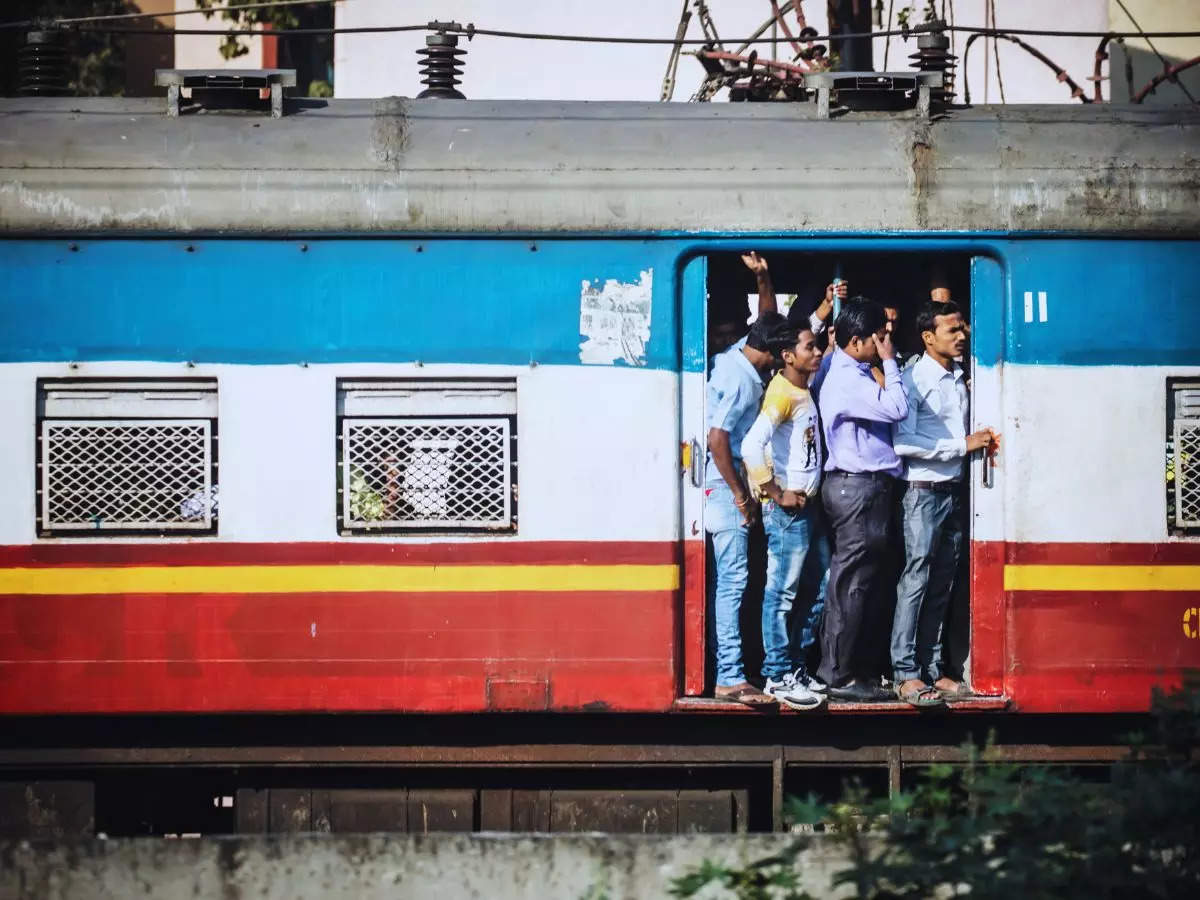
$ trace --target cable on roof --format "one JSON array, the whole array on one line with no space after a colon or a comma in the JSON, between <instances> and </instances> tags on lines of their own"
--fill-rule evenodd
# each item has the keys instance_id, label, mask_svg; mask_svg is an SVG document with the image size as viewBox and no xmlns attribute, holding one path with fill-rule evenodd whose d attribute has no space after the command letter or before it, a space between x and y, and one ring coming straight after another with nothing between
<instances>
[{"instance_id":1,"label":"cable on roof","mask_svg":"<svg viewBox=\"0 0 1200 900\"><path fill-rule=\"evenodd\" d=\"M62 20L48 22L27 21L0 23L0 29L39 27L44 28L67 24L81 33L221 36L282 36L390 33L433 30L429 24L375 26L272 29L162 29L118 27L82 28ZM832 35L807 35L806 40L821 41L860 38L906 37L934 31L966 33L1000 37L1016 35L1052 37L1094 37L1187 38L1200 37L1200 31L1146 32L1142 31L1122 32L1034 29L994 29L969 26L929 26L922 24L906 28ZM439 29L452 33L467 33L471 28L476 35L516 39L590 43L646 45L706 45L712 42L707 39L652 38L523 32L469 26L458 29ZM770 37L750 38L744 44L770 43Z\"/></svg>"},{"instance_id":2,"label":"cable on roof","mask_svg":"<svg viewBox=\"0 0 1200 900\"><path fill-rule=\"evenodd\" d=\"M995 39L1005 39L1017 45L1043 63L1055 73L1059 81L1067 84L1071 88L1073 98L1078 99L1085 104L1094 102L1086 94L1081 86L1071 78L1068 72L1036 48L1018 38L1003 32L999 32L991 36ZM967 66L971 45L977 38L986 36L979 34L972 34L968 39L965 46L963 57L964 91L964 102L970 106L969 78Z\"/></svg>"}]
</instances>

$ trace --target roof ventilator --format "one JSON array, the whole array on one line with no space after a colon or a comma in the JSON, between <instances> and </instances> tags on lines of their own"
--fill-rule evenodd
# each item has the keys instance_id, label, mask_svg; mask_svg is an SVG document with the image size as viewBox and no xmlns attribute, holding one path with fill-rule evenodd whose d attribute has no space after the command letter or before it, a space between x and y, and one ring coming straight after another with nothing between
<instances>
[{"instance_id":1,"label":"roof ventilator","mask_svg":"<svg viewBox=\"0 0 1200 900\"><path fill-rule=\"evenodd\" d=\"M925 24L917 36L918 52L910 56L917 72L829 71L811 73L804 76L806 90L816 93L818 118L829 118L831 106L836 105L851 110L895 110L915 108L918 116L927 117L936 109L941 110L953 98L955 56L949 53L949 41L939 20Z\"/></svg>"},{"instance_id":2,"label":"roof ventilator","mask_svg":"<svg viewBox=\"0 0 1200 900\"><path fill-rule=\"evenodd\" d=\"M296 86L296 69L246 69L202 70L158 69L155 73L155 85L167 87L167 117L179 117L182 100L181 88L192 89L192 103L207 109L266 109L260 99L260 91L269 90L271 118L280 118L283 114L283 88Z\"/></svg>"},{"instance_id":3,"label":"roof ventilator","mask_svg":"<svg viewBox=\"0 0 1200 900\"><path fill-rule=\"evenodd\" d=\"M935 93L942 90L942 72L822 72L805 75L805 88L817 94L818 118L829 118L831 105L835 104L851 110L895 110L915 107L919 115L929 115Z\"/></svg>"}]
</instances>

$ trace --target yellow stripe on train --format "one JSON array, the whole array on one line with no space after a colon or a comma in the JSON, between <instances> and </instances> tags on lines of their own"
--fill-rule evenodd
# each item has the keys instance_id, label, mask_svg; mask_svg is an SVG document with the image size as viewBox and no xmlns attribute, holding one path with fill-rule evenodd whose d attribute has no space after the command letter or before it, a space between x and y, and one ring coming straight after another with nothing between
<instances>
[{"instance_id":1,"label":"yellow stripe on train","mask_svg":"<svg viewBox=\"0 0 1200 900\"><path fill-rule=\"evenodd\" d=\"M1004 586L1007 591L1200 591L1200 565L1006 565L1004 572Z\"/></svg>"},{"instance_id":2,"label":"yellow stripe on train","mask_svg":"<svg viewBox=\"0 0 1200 900\"><path fill-rule=\"evenodd\" d=\"M363 592L405 592L422 593L453 592L650 591L678 589L680 582L678 565L615 564L603 565L280 565L9 568L0 570L0 594L62 595L67 594L113 594Z\"/></svg>"}]
</instances>

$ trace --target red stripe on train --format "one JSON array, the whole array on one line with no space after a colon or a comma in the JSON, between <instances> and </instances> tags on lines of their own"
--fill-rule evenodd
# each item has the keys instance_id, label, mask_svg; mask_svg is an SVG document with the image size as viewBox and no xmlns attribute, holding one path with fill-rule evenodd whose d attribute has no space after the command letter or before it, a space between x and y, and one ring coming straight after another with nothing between
<instances>
[{"instance_id":1,"label":"red stripe on train","mask_svg":"<svg viewBox=\"0 0 1200 900\"><path fill-rule=\"evenodd\" d=\"M416 710L452 712L521 708L572 709L595 704L626 710L667 710L676 696L676 675L671 650L677 627L674 592L364 594L150 595L0 596L0 710L7 713L153 711L206 712L246 710Z\"/></svg>"},{"instance_id":2,"label":"red stripe on train","mask_svg":"<svg viewBox=\"0 0 1200 900\"><path fill-rule=\"evenodd\" d=\"M423 543L355 542L244 543L211 541L192 541L165 543L51 543L27 545L0 545L0 567L135 565L186 565L405 564L453 563L460 564L677 564L680 544L672 541L524 541L490 538L477 541Z\"/></svg>"},{"instance_id":3,"label":"red stripe on train","mask_svg":"<svg viewBox=\"0 0 1200 900\"><path fill-rule=\"evenodd\" d=\"M1111 542L1105 543L1007 543L1005 561L1010 564L1107 565L1200 564L1200 540L1156 543Z\"/></svg>"}]
</instances>

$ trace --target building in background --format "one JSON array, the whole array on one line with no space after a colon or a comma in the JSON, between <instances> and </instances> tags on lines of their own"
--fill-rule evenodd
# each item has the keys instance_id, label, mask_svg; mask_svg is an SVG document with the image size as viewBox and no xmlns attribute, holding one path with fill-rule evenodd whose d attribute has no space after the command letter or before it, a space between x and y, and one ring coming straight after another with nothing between
<instances>
[{"instance_id":1,"label":"building in background","mask_svg":"<svg viewBox=\"0 0 1200 900\"><path fill-rule=\"evenodd\" d=\"M470 99L505 98L593 100L658 100L669 51L667 46L533 41L481 36L459 44L468 50L462 89ZM525 32L668 37L675 35L683 1L610 0L602 5L586 0L545 0L500 4L490 0L340 0L334 5L338 28L417 24L437 20ZM955 0L934 5L957 25L992 25L999 28L1042 28L1086 31L1135 30L1122 4L1146 30L1195 30L1200 28L1200 4L1193 0L1075 0L1068 4L1047 4L1040 0ZM336 97L416 96L420 89L416 51L425 44L423 32L338 35L335 43ZM1013 43L980 38L972 45L967 72L958 72L959 100L963 97L964 74L969 80L973 102L1077 103L1052 71ZM1090 94L1097 42L1095 38L1023 37L1063 68ZM771 14L768 0L709 0L708 7L721 37L731 44L755 31ZM916 42L896 37L873 41L874 68L907 69ZM860 0L879 10L880 27L889 20L894 28L905 9L912 24L923 21L927 2ZM1163 68L1144 41L1130 40L1126 45L1133 58L1135 91ZM704 73L697 60L681 58L674 100L686 100L700 83ZM1200 54L1200 38L1155 40L1158 50L1174 62ZM829 24L826 0L807 0L803 7L808 23L824 34ZM1114 47L1115 100L1128 99L1120 47ZM1148 102L1189 102L1178 86L1165 83ZM696 15L692 16L687 37L703 37ZM1185 84L1200 84L1199 66L1185 74ZM954 52L962 55L966 35L954 35ZM780 34L778 58L791 58ZM761 55L771 55L770 43L759 46ZM1103 97L1110 96L1107 82L1103 83Z\"/></svg>"},{"instance_id":2,"label":"building in background","mask_svg":"<svg viewBox=\"0 0 1200 900\"><path fill-rule=\"evenodd\" d=\"M156 15L137 24L155 33L100 35L67 31L63 36L72 60L71 93L144 95L158 93L152 77L156 68L296 68L299 95L351 97L414 96L420 91L417 50L424 46L425 31L239 37L235 56L224 33L234 27L364 28L422 24L437 20L522 32L669 38L675 34L684 7L692 12L687 38L703 37L696 0L609 0L604 5L584 0L525 0L521 3L471 0L321 0L271 9L241 10L238 21L195 13L200 0L12 0L2 5L11 19L139 12ZM462 90L471 99L658 100L671 48L667 46L529 40L481 35L459 43L467 52ZM809 26L827 33L832 9L835 21L865 23L875 31L923 22L930 7L952 24L1013 29L1193 31L1200 28L1199 0L1079 0L1055 5L1036 0L805 0L802 5ZM1052 70L1015 44L1000 38L976 38L967 53L967 34L954 33L952 50L958 55L957 100L963 102L968 85L972 103L1078 103ZM1103 64L1102 97L1126 102L1164 69L1200 55L1200 38L1129 39L1107 45L1112 58ZM1061 67L1091 96L1097 38L1021 36ZM713 24L730 50L770 19L770 0L706 0ZM896 36L869 41L871 67L877 70L906 70L916 42ZM1146 103L1185 103L1200 98L1199 65L1160 85ZM0 80L0 92L17 92L16 54L25 38L23 30L0 30L0 57L11 61ZM680 58L673 100L688 100L704 78L704 69L692 56ZM757 48L761 56L790 60L792 52L779 29L767 29ZM174 28L211 31L212 35L172 34ZM866 57L837 44L847 60ZM789 11L787 21L795 31L797 17Z\"/></svg>"}]
</instances>

